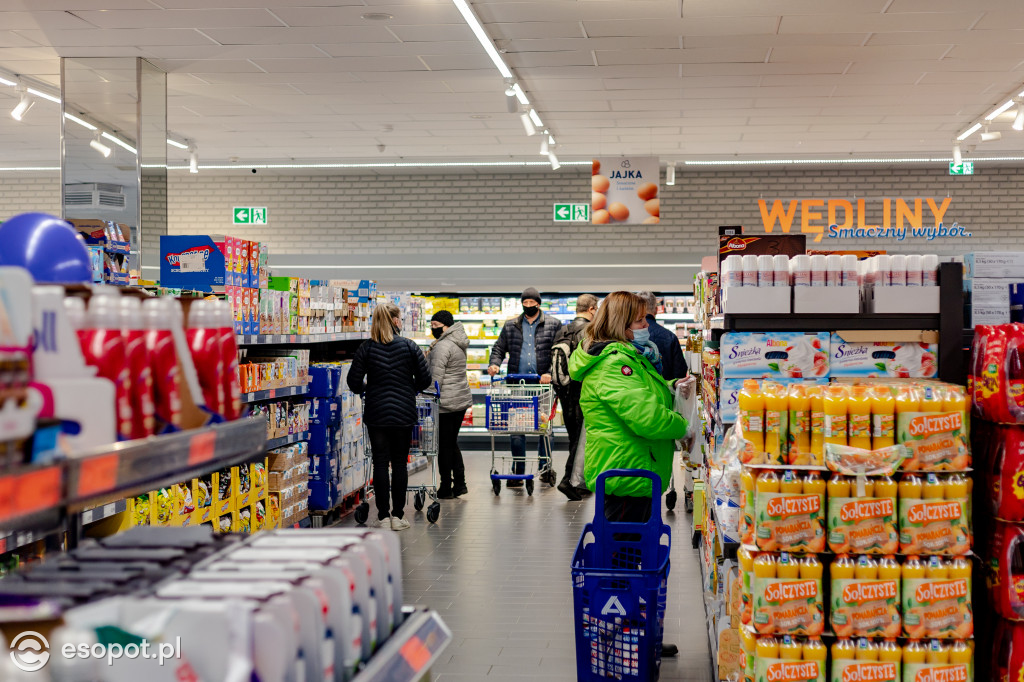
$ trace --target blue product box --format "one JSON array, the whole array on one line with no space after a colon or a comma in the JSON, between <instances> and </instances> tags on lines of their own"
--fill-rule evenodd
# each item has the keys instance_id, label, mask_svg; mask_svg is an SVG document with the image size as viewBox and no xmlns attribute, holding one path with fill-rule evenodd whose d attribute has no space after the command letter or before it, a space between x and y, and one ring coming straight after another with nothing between
<instances>
[{"instance_id":1,"label":"blue product box","mask_svg":"<svg viewBox=\"0 0 1024 682\"><path fill-rule=\"evenodd\" d=\"M327 481L336 478L337 462L337 457L332 454L309 454L310 466L310 471L309 475L310 481Z\"/></svg>"},{"instance_id":2,"label":"blue product box","mask_svg":"<svg viewBox=\"0 0 1024 682\"><path fill-rule=\"evenodd\" d=\"M337 485L334 479L319 481L309 480L309 489L308 506L310 510L324 511L328 511L332 509L336 506L338 498L337 489Z\"/></svg>"},{"instance_id":3,"label":"blue product box","mask_svg":"<svg viewBox=\"0 0 1024 682\"><path fill-rule=\"evenodd\" d=\"M180 236L160 235L160 285L169 288L190 289L198 291L212 291L213 287L222 287L226 285L225 259L220 247L208 235L192 235Z\"/></svg>"},{"instance_id":4,"label":"blue product box","mask_svg":"<svg viewBox=\"0 0 1024 682\"><path fill-rule=\"evenodd\" d=\"M339 429L337 426L322 424L314 424L310 424L309 450L310 454L323 455L335 452L338 448L340 440L339 435Z\"/></svg>"},{"instance_id":5,"label":"blue product box","mask_svg":"<svg viewBox=\"0 0 1024 682\"><path fill-rule=\"evenodd\" d=\"M306 401L310 406L310 425L335 425L339 423L341 418L341 412L338 399L334 398L314 398Z\"/></svg>"},{"instance_id":6,"label":"blue product box","mask_svg":"<svg viewBox=\"0 0 1024 682\"><path fill-rule=\"evenodd\" d=\"M333 398L339 394L340 371L332 371L332 367L328 365L311 365L310 370L311 381L309 389L309 395L314 397Z\"/></svg>"}]
</instances>

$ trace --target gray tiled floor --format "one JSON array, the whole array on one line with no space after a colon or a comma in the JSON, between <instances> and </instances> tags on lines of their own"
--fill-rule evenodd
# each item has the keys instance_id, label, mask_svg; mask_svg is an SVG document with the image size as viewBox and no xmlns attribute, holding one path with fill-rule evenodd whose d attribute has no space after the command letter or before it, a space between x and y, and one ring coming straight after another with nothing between
<instances>
[{"instance_id":1,"label":"gray tiled floor","mask_svg":"<svg viewBox=\"0 0 1024 682\"><path fill-rule=\"evenodd\" d=\"M479 680L543 680L566 682L576 679L573 611L569 564L583 526L593 516L593 501L570 503L554 489L543 485L530 499L523 490L503 491L495 498L488 479L489 453L466 452L469 495L457 500L443 501L440 521L433 526L409 504L405 512L413 527L399 534L403 545L405 602L423 604L438 611L454 633L454 640L433 669L434 680L444 682ZM681 498L675 514L663 517L674 529L665 641L679 645L679 658L663 660L662 681L706 682L711 676L697 553L689 547L690 516L682 511ZM564 463L565 453L556 453L556 462ZM355 523L350 516L343 525Z\"/></svg>"}]
</instances>

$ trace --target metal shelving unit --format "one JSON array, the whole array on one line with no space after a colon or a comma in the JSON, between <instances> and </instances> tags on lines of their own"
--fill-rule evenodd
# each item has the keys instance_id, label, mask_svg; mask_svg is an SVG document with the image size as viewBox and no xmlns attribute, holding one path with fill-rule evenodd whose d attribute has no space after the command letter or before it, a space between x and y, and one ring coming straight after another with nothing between
<instances>
[{"instance_id":1,"label":"metal shelving unit","mask_svg":"<svg viewBox=\"0 0 1024 682\"><path fill-rule=\"evenodd\" d=\"M373 656L369 662L353 677L353 682L416 682L423 679L430 679L424 676L453 638L451 631L436 612L421 608L403 607L405 618L403 622Z\"/></svg>"},{"instance_id":2,"label":"metal shelving unit","mask_svg":"<svg viewBox=\"0 0 1024 682\"><path fill-rule=\"evenodd\" d=\"M308 394L308 385L301 385L267 389L248 393L243 393L240 397L242 403L253 403L282 398Z\"/></svg>"},{"instance_id":3,"label":"metal shelving unit","mask_svg":"<svg viewBox=\"0 0 1024 682\"><path fill-rule=\"evenodd\" d=\"M369 338L369 332L341 332L337 333L331 333L304 335L294 334L260 334L236 335L237 345L268 345L291 344L304 344L325 343L343 341L364 340Z\"/></svg>"},{"instance_id":4,"label":"metal shelving unit","mask_svg":"<svg viewBox=\"0 0 1024 682\"><path fill-rule=\"evenodd\" d=\"M305 441L309 439L309 431L298 433L267 440L264 450L269 450L295 443L301 441Z\"/></svg>"}]
</instances>

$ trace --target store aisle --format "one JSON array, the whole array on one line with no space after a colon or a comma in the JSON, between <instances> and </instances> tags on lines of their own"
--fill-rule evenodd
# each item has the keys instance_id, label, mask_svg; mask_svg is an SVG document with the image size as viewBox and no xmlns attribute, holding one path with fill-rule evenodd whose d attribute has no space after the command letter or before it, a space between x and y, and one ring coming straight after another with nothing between
<instances>
[{"instance_id":1,"label":"store aisle","mask_svg":"<svg viewBox=\"0 0 1024 682\"><path fill-rule=\"evenodd\" d=\"M571 504L555 489L544 486L530 498L522 491L502 490L500 497L494 497L488 476L488 453L466 453L469 495L457 500L442 501L441 519L432 527L421 512L415 513L410 501L406 515L413 527L399 534L403 545L406 602L424 604L438 611L454 633L453 641L434 668L434 681L449 682L477 680L544 680L566 682L576 679L572 597L569 564L583 525L593 517L593 499ZM698 559L689 542L690 516L681 510L681 500L676 514L665 515L665 521L674 529L665 641L679 645L679 657L663 661L662 681L706 682L711 676ZM565 453L556 453L556 462L565 462ZM355 524L349 516L342 525Z\"/></svg>"}]
</instances>

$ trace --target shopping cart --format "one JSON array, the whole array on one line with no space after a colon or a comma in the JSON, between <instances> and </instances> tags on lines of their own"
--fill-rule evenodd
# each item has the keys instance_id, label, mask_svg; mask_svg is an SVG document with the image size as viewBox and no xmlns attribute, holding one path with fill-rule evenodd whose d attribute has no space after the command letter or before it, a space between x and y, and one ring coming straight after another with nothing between
<instances>
[{"instance_id":1,"label":"shopping cart","mask_svg":"<svg viewBox=\"0 0 1024 682\"><path fill-rule=\"evenodd\" d=\"M440 390L436 381L433 392L421 392L416 398L417 422L413 429L409 460L414 461L420 457L425 458L430 471L429 479L426 483L407 486L407 493L413 493L413 504L416 511L422 511L428 497L431 501L426 510L426 518L431 523L436 523L440 514L440 504L437 497L438 479L437 460L438 438L437 434ZM366 522L370 509L369 502L373 494L372 479L373 466L369 435L363 419L365 451L365 478L363 484L363 502L356 507L354 516L357 523L362 524Z\"/></svg>"},{"instance_id":2,"label":"shopping cart","mask_svg":"<svg viewBox=\"0 0 1024 682\"><path fill-rule=\"evenodd\" d=\"M552 465L551 421L554 413L554 396L551 384L540 384L540 375L512 375L493 379L485 399L486 413L485 417L486 427L490 433L492 450L491 478L494 494L499 496L502 480L524 480L528 496L533 494L535 477L553 486L555 482L555 474ZM510 454L498 455L495 446L495 434L524 435L540 435L548 457L543 463L539 457L526 457L523 463L523 473L515 473L515 463L521 461ZM533 467L537 473L525 473Z\"/></svg>"},{"instance_id":3,"label":"shopping cart","mask_svg":"<svg viewBox=\"0 0 1024 682\"><path fill-rule=\"evenodd\" d=\"M659 678L671 537L671 528L661 522L661 480L655 473L642 470L610 470L599 474L596 484L595 519L585 526L572 560L571 571L573 583L574 617L576 641L577 678L581 682L594 682L601 680L653 681ZM647 478L652 481L652 506L649 520L643 523L609 522L604 515L605 481L617 477Z\"/></svg>"}]
</instances>

